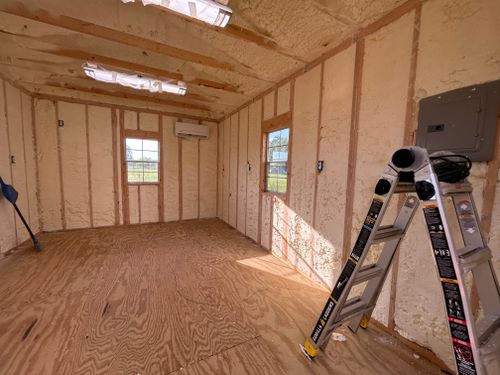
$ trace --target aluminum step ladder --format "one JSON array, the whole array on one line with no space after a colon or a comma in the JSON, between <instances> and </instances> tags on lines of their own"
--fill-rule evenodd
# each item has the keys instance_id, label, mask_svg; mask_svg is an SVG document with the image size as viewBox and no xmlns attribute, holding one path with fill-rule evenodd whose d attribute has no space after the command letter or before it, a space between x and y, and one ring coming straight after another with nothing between
<instances>
[{"instance_id":1,"label":"aluminum step ladder","mask_svg":"<svg viewBox=\"0 0 500 375\"><path fill-rule=\"evenodd\" d=\"M422 204L439 280L442 287L457 373L461 375L500 375L500 289L492 262L492 255L481 235L477 213L472 196L472 186L466 181L452 184L439 181L431 160L426 150L418 147L408 147L397 151L378 182L369 210L352 251L310 336L301 348L308 359L314 359L321 349L325 349L334 330L345 322L354 333L360 327L367 327L394 257L409 227L418 205ZM405 198L393 225L382 227L381 223L391 198L396 193L406 193ZM365 265L364 262L371 246L377 243L385 243L376 263ZM472 279L480 301L480 318L476 319L473 314L471 305ZM348 299L353 287L362 283L366 285L361 295Z\"/></svg>"}]
</instances>

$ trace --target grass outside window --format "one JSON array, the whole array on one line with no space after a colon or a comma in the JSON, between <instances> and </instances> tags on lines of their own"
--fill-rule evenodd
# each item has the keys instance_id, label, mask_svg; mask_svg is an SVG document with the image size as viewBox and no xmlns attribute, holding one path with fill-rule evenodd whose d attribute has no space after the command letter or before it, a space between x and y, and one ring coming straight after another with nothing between
<instances>
[{"instance_id":1,"label":"grass outside window","mask_svg":"<svg viewBox=\"0 0 500 375\"><path fill-rule=\"evenodd\" d=\"M267 134L266 146L267 150L266 155L266 191L276 193L284 194L287 192L288 168L288 155L289 133L289 128L271 132Z\"/></svg>"},{"instance_id":2,"label":"grass outside window","mask_svg":"<svg viewBox=\"0 0 500 375\"><path fill-rule=\"evenodd\" d=\"M159 142L156 140L128 138L126 140L127 179L128 183L155 183L159 182Z\"/></svg>"}]
</instances>

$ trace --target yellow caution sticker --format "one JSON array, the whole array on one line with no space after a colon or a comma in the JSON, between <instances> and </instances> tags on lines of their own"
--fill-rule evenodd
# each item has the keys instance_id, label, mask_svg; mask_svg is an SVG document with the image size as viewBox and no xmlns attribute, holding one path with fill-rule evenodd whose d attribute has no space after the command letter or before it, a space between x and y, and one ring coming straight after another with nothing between
<instances>
[{"instance_id":1,"label":"yellow caution sticker","mask_svg":"<svg viewBox=\"0 0 500 375\"><path fill-rule=\"evenodd\" d=\"M310 343L309 339L307 339L304 345L304 349L307 355L311 358L313 358L317 356L318 352L318 350L314 348L312 344Z\"/></svg>"},{"instance_id":2,"label":"yellow caution sticker","mask_svg":"<svg viewBox=\"0 0 500 375\"><path fill-rule=\"evenodd\" d=\"M365 315L364 315L360 323L360 327L364 329L368 328L369 323L370 319L370 318Z\"/></svg>"}]
</instances>

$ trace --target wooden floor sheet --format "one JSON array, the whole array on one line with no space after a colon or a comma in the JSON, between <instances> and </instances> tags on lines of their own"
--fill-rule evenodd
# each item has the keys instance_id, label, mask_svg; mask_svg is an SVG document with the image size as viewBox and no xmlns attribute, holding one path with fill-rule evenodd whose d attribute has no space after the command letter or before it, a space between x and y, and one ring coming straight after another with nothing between
<instances>
[{"instance_id":1,"label":"wooden floor sheet","mask_svg":"<svg viewBox=\"0 0 500 375\"><path fill-rule=\"evenodd\" d=\"M41 241L45 249L37 254L27 245L0 261L0 374L176 374L440 374L439 369L388 335L373 327L353 335L345 329L339 330L348 339L343 342L333 341L314 363L307 361L299 351L299 346L310 331L327 298L328 291L309 280L222 222L214 219L176 223L129 226L42 234Z\"/></svg>"}]
</instances>

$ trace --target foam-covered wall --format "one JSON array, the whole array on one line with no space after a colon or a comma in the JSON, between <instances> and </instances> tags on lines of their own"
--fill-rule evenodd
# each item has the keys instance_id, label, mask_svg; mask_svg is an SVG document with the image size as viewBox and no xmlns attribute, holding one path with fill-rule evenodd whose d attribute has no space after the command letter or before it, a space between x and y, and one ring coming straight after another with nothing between
<instances>
[{"instance_id":1,"label":"foam-covered wall","mask_svg":"<svg viewBox=\"0 0 500 375\"><path fill-rule=\"evenodd\" d=\"M355 42L348 44L260 96L221 122L219 136L219 150L222 181L219 190L218 216L277 256L286 260L299 270L330 288L339 275L343 258L358 234L374 186L393 151L405 144L411 144L416 122L419 99L433 94L488 81L500 79L500 47L497 30L499 22L500 4L497 0L428 0L403 13L378 24ZM442 296L433 263L422 216L419 212L409 234L402 245L396 273L390 272L372 317L411 340L430 349L452 368L452 358ZM287 195L275 195L263 191L262 156L263 128L289 111L292 120L281 125L291 129L289 189ZM491 212L491 230L486 234L493 252L496 269L500 273L500 179L495 162L474 164L470 179L475 189L474 194L479 211ZM316 173L316 160L324 160L324 171ZM492 185L497 187L495 195L485 191ZM395 207L390 207L389 217L395 216Z\"/></svg>"},{"instance_id":2,"label":"foam-covered wall","mask_svg":"<svg viewBox=\"0 0 500 375\"><path fill-rule=\"evenodd\" d=\"M217 195L217 124L206 122L211 134L207 140L181 139L175 136L174 127L176 121L181 120L156 112L140 112L103 105L99 106L78 102L55 101L41 98L34 98L35 127L37 139L37 159L39 175L40 215L41 230L46 231L119 225L125 223L136 224L212 217L216 217ZM160 139L161 183L151 185L128 185L123 183L121 146L122 133L140 137L143 131ZM64 126L58 126L58 120L64 121Z\"/></svg>"},{"instance_id":3,"label":"foam-covered wall","mask_svg":"<svg viewBox=\"0 0 500 375\"><path fill-rule=\"evenodd\" d=\"M4 80L0 80L0 175L5 183L13 185L20 195L16 203L35 234L40 231L38 211L36 163L35 154L36 145L32 117L32 101L31 97ZM0 194L0 251L0 255L29 239L29 234L15 212L14 207Z\"/></svg>"}]
</instances>

